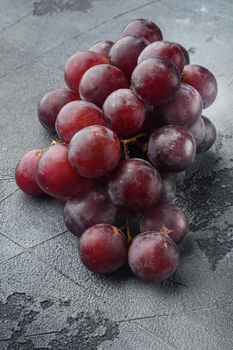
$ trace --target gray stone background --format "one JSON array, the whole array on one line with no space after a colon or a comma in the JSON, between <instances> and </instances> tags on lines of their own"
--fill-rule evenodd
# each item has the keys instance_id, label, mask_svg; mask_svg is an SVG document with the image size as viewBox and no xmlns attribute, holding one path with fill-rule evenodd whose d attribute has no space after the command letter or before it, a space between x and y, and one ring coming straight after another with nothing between
<instances>
[{"instance_id":1,"label":"gray stone background","mask_svg":"<svg viewBox=\"0 0 233 350\"><path fill-rule=\"evenodd\" d=\"M232 152L233 112L233 0L195 0L189 1L173 0L69 0L0 0L0 207L0 350L45 350L49 349L74 350L107 350L111 349L130 350L172 350L233 350L233 284L232 269L233 255L233 157ZM144 284L134 279L126 268L108 278L95 276L87 271L80 263L77 253L77 239L66 231L62 218L62 206L54 200L46 198L36 199L25 195L17 189L14 179L14 168L17 161L28 150L49 145L53 135L45 131L37 121L36 110L37 102L48 90L63 86L63 65L67 58L77 50L86 49L95 41L103 39L118 39L123 27L130 21L138 17L151 19L160 26L166 39L177 41L189 49L191 61L208 67L217 77L219 88L218 100L204 113L215 122L218 132L218 137L215 147L199 159L187 175L184 189L180 191L179 201L190 216L190 233L183 245L180 267L176 275L166 282L157 284Z\"/></svg>"}]
</instances>

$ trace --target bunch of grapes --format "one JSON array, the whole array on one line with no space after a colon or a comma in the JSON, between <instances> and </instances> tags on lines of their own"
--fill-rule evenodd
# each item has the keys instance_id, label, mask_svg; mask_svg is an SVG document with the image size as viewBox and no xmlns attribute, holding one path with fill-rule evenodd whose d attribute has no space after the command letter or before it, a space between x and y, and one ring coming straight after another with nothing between
<instances>
[{"instance_id":1,"label":"bunch of grapes","mask_svg":"<svg viewBox=\"0 0 233 350\"><path fill-rule=\"evenodd\" d=\"M46 150L31 150L19 162L16 168L16 181L20 189L29 194L34 195L48 194L58 199L64 206L64 221L70 232L79 237L79 252L82 263L91 271L101 274L108 274L117 270L128 261L131 270L139 279L156 281L166 279L174 273L178 266L179 254L179 245L188 232L188 219L184 212L173 203L176 192L176 178L191 166L197 153L208 151L216 139L216 130L214 124L206 117L202 115L202 111L213 103L217 94L217 82L212 73L202 66L190 64L189 54L184 47L177 43L163 40L162 32L155 23L142 19L137 19L128 24L122 32L122 37L114 43L110 41L97 42L87 51L80 51L71 56L65 64L64 77L68 88L51 91L44 96L38 105L38 118L42 125L49 130L56 133L61 141L55 142ZM131 223L136 221L141 223L137 229Z\"/></svg>"}]
</instances>

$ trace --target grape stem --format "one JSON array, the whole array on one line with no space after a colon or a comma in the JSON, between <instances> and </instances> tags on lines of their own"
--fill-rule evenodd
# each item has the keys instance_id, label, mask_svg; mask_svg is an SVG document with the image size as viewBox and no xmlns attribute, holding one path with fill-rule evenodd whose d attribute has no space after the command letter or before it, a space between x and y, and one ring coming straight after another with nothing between
<instances>
[{"instance_id":1,"label":"grape stem","mask_svg":"<svg viewBox=\"0 0 233 350\"><path fill-rule=\"evenodd\" d=\"M128 214L126 221L125 226L124 224L121 228L120 226L120 230L124 230L126 234L128 241L129 242L131 242L133 239L130 228L129 221L129 216Z\"/></svg>"},{"instance_id":2,"label":"grape stem","mask_svg":"<svg viewBox=\"0 0 233 350\"><path fill-rule=\"evenodd\" d=\"M129 159L130 157L130 153L128 145L131 143L135 143L141 148L143 152L146 152L148 147L148 142L144 143L139 142L138 139L143 138L145 138L147 135L145 133L141 133L141 134L136 135L133 137L126 139L120 139L121 143L123 144L123 148L125 157L125 159Z\"/></svg>"}]
</instances>

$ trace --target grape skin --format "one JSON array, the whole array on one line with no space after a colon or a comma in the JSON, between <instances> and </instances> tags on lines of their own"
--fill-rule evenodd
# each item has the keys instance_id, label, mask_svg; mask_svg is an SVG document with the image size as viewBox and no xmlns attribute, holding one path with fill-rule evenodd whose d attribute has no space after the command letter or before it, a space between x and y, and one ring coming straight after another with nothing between
<instances>
[{"instance_id":1,"label":"grape skin","mask_svg":"<svg viewBox=\"0 0 233 350\"><path fill-rule=\"evenodd\" d=\"M176 195L176 180L174 174L166 173L161 173L160 171L160 175L162 183L162 190L160 200L166 201L170 201L174 199Z\"/></svg>"},{"instance_id":2,"label":"grape skin","mask_svg":"<svg viewBox=\"0 0 233 350\"><path fill-rule=\"evenodd\" d=\"M124 73L130 83L132 73L137 64L138 57L143 50L149 43L148 41L143 38L133 35L125 36L117 41L115 43L112 47L109 53L109 58L111 64L117 67Z\"/></svg>"},{"instance_id":3,"label":"grape skin","mask_svg":"<svg viewBox=\"0 0 233 350\"><path fill-rule=\"evenodd\" d=\"M95 104L101 108L106 98L114 91L121 88L127 88L128 84L127 80L122 71L116 67L109 64L102 64L91 68L84 74L81 80L80 85L80 90L79 88L81 99L89 101Z\"/></svg>"},{"instance_id":4,"label":"grape skin","mask_svg":"<svg viewBox=\"0 0 233 350\"><path fill-rule=\"evenodd\" d=\"M203 119L205 126L205 133L204 137L202 141L197 148L197 153L201 153L205 152L211 148L214 143L216 139L216 130L215 126L211 120L204 116L200 117Z\"/></svg>"},{"instance_id":5,"label":"grape skin","mask_svg":"<svg viewBox=\"0 0 233 350\"><path fill-rule=\"evenodd\" d=\"M145 103L138 98L130 89L119 89L110 94L105 101L103 107L103 114L106 125L116 133L120 137L132 136L133 135L140 131L144 122L146 115L146 107Z\"/></svg>"},{"instance_id":6,"label":"grape skin","mask_svg":"<svg viewBox=\"0 0 233 350\"><path fill-rule=\"evenodd\" d=\"M178 248L174 241L168 236L160 232L151 231L142 233L135 237L129 249L128 256L128 260L130 268L137 278L146 281L159 281L164 280L171 276L176 270L178 265L179 255Z\"/></svg>"},{"instance_id":7,"label":"grape skin","mask_svg":"<svg viewBox=\"0 0 233 350\"><path fill-rule=\"evenodd\" d=\"M165 59L159 58L148 58L141 62L135 69L132 74L131 83L132 88L135 94L144 101L149 104L155 105L163 103L174 96L177 92L180 87L181 81L180 75L176 67L172 63Z\"/></svg>"},{"instance_id":8,"label":"grape skin","mask_svg":"<svg viewBox=\"0 0 233 350\"><path fill-rule=\"evenodd\" d=\"M89 49L89 51L92 51L102 55L102 56L106 56L104 57L109 58L109 52L114 43L112 41L108 40L104 41L99 41L92 45Z\"/></svg>"},{"instance_id":9,"label":"grape skin","mask_svg":"<svg viewBox=\"0 0 233 350\"><path fill-rule=\"evenodd\" d=\"M108 274L114 272L120 268L127 260L128 243L126 237L114 226L107 224L98 224L87 229L82 235L79 241L79 251L80 259L87 269L98 274Z\"/></svg>"},{"instance_id":10,"label":"grape skin","mask_svg":"<svg viewBox=\"0 0 233 350\"><path fill-rule=\"evenodd\" d=\"M38 185L36 179L36 170L39 159L41 155L42 151L38 149L34 150L32 150L26 153L18 163L15 170L15 180L19 188L24 192L31 195L40 195L44 193L44 192Z\"/></svg>"},{"instance_id":11,"label":"grape skin","mask_svg":"<svg viewBox=\"0 0 233 350\"><path fill-rule=\"evenodd\" d=\"M81 236L86 229L97 224L103 223L114 224L116 218L117 210L111 203L109 199L101 193L95 192L90 192L83 194L79 194L67 200L64 209L64 220L67 227L69 231L78 236Z\"/></svg>"},{"instance_id":12,"label":"grape skin","mask_svg":"<svg viewBox=\"0 0 233 350\"><path fill-rule=\"evenodd\" d=\"M217 82L213 74L206 68L202 66L198 65L192 65L190 64L185 66L182 73L183 81L187 84L191 85L192 86L198 91L202 98L203 102L203 107L206 108L210 106L214 101L216 98L218 89Z\"/></svg>"},{"instance_id":13,"label":"grape skin","mask_svg":"<svg viewBox=\"0 0 233 350\"><path fill-rule=\"evenodd\" d=\"M204 138L205 134L205 125L204 121L202 117L199 117L195 123L190 127L189 126L189 131L190 131L194 138L196 143L196 147L198 147L200 145Z\"/></svg>"},{"instance_id":14,"label":"grape skin","mask_svg":"<svg viewBox=\"0 0 233 350\"><path fill-rule=\"evenodd\" d=\"M132 158L130 159L122 160L110 177L108 185L108 193L110 199L115 206L121 209L126 210L132 213L138 213L143 212L158 201L161 194L161 187L162 189L161 180L159 174L148 162L141 159Z\"/></svg>"},{"instance_id":15,"label":"grape skin","mask_svg":"<svg viewBox=\"0 0 233 350\"><path fill-rule=\"evenodd\" d=\"M153 165L159 169L164 172L180 172L190 167L194 160L196 152L196 146L194 138L190 132L184 128L179 126L174 126L170 125L158 129L154 131L151 135L149 139L148 152L148 157L150 161Z\"/></svg>"},{"instance_id":16,"label":"grape skin","mask_svg":"<svg viewBox=\"0 0 233 350\"><path fill-rule=\"evenodd\" d=\"M158 41L159 40L163 40L163 38L162 33L160 29L156 24L151 21L144 19L136 19L128 24L124 29L122 32L122 36L131 35L137 35L142 37L150 42Z\"/></svg>"},{"instance_id":17,"label":"grape skin","mask_svg":"<svg viewBox=\"0 0 233 350\"><path fill-rule=\"evenodd\" d=\"M185 63L185 58L182 50L179 45L173 42L165 41L158 41L154 42L149 45L143 50L138 58L138 64L139 64L144 60L148 58L156 58L158 57L166 59L173 63L179 71L181 73L184 67Z\"/></svg>"},{"instance_id":18,"label":"grape skin","mask_svg":"<svg viewBox=\"0 0 233 350\"><path fill-rule=\"evenodd\" d=\"M85 101L75 101L69 103L62 108L58 115L55 126L58 135L62 141L68 144L76 132L86 127L93 125L105 125L102 115L101 109L92 103Z\"/></svg>"},{"instance_id":19,"label":"grape skin","mask_svg":"<svg viewBox=\"0 0 233 350\"><path fill-rule=\"evenodd\" d=\"M120 159L120 142L116 134L111 130L103 126L99 126L95 125L83 129L77 132L73 137L69 145L69 150L68 154L70 162L82 176L93 179L109 174L117 165Z\"/></svg>"},{"instance_id":20,"label":"grape skin","mask_svg":"<svg viewBox=\"0 0 233 350\"><path fill-rule=\"evenodd\" d=\"M180 208L173 204L164 202L160 202L151 208L144 214L140 224L140 232L151 231L159 231L167 235L171 238L178 244L184 239L188 232L188 219L184 212Z\"/></svg>"}]
</instances>

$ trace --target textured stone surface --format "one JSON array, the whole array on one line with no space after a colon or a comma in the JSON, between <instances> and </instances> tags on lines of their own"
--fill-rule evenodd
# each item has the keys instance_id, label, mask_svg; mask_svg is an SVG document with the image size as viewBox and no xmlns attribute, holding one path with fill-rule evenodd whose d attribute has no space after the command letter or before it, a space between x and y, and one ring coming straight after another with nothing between
<instances>
[{"instance_id":1,"label":"textured stone surface","mask_svg":"<svg viewBox=\"0 0 233 350\"><path fill-rule=\"evenodd\" d=\"M123 349L132 350L172 350L231 350L233 346L233 262L233 163L232 148L233 118L233 63L232 59L233 41L232 0L194 1L146 0L19 0L0 0L0 146L1 150L0 163L0 350L96 350ZM184 187L180 189L177 201L187 212L190 218L190 233L181 248L181 260L178 272L168 281L156 284L144 284L136 280L126 267L110 277L101 277L90 273L81 265L77 252L77 239L66 231L62 217L62 206L49 198L34 199L17 190L14 180L14 168L17 161L28 150L39 147L46 148L55 136L40 126L36 116L36 106L41 97L49 90L64 86L62 69L67 58L76 51L87 49L93 42L104 39L116 40L120 35L121 30L130 20L142 17L154 20L161 28L166 39L180 42L188 49L193 63L205 65L217 76L219 88L218 100L204 112L215 122L218 132L218 139L212 150L197 159L192 170L187 172Z\"/></svg>"}]
</instances>

